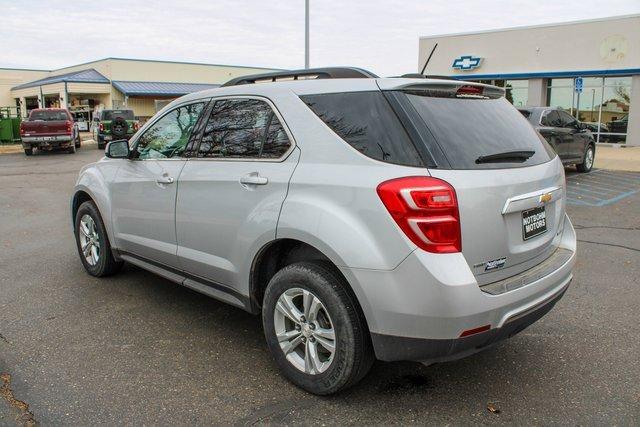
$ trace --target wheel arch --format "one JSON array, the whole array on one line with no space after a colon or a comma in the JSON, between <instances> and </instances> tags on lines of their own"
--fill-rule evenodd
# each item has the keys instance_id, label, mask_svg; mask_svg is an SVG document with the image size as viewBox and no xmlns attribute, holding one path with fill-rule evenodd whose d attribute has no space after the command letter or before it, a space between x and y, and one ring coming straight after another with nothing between
<instances>
[{"instance_id":1,"label":"wheel arch","mask_svg":"<svg viewBox=\"0 0 640 427\"><path fill-rule=\"evenodd\" d=\"M369 331L367 319L362 306L362 302L352 285L336 263L327 255L310 243L292 238L278 238L264 245L258 252L254 258L251 266L249 282L250 311L256 314L260 312L265 290L271 278L281 269L287 265L303 261L312 261L322 263L332 269L343 281L348 291L357 303L357 309L367 325L367 331Z\"/></svg>"},{"instance_id":2,"label":"wheel arch","mask_svg":"<svg viewBox=\"0 0 640 427\"><path fill-rule=\"evenodd\" d=\"M70 204L71 221L73 229L75 226L75 217L80 206L87 201L92 201L96 206L106 229L108 238L112 248L117 250L114 244L115 243L110 219L111 218L110 213L109 202L106 196L106 191L101 191L97 192L93 191L87 186L79 183L75 188Z\"/></svg>"}]
</instances>

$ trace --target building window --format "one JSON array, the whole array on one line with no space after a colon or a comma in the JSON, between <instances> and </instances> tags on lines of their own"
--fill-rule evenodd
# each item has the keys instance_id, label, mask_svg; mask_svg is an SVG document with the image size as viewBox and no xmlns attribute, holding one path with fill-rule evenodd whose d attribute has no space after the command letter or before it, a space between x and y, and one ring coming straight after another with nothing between
<instances>
[{"instance_id":1,"label":"building window","mask_svg":"<svg viewBox=\"0 0 640 427\"><path fill-rule=\"evenodd\" d=\"M579 94L575 92L574 78L562 79L550 79L547 89L547 105L560 108L588 125L597 142L618 143L625 143L627 135L628 114L630 102L631 86L631 77L583 78L583 91Z\"/></svg>"},{"instance_id":2,"label":"building window","mask_svg":"<svg viewBox=\"0 0 640 427\"><path fill-rule=\"evenodd\" d=\"M505 98L515 106L518 107L523 107L527 105L528 99L528 94L529 80L503 80L479 80L480 83L491 84L500 87L505 88Z\"/></svg>"}]
</instances>

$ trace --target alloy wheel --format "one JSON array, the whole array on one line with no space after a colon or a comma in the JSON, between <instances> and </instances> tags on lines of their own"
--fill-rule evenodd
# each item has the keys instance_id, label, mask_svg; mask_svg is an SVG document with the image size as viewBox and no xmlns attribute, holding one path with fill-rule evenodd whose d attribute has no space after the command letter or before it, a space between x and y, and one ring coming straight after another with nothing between
<instances>
[{"instance_id":1,"label":"alloy wheel","mask_svg":"<svg viewBox=\"0 0 640 427\"><path fill-rule=\"evenodd\" d=\"M317 296L305 289L299 288L292 288L287 290L279 297L274 312L274 322L275 332L281 349L289 362L299 370L308 374L316 375L326 371L332 363L336 348L336 337L333 323L325 306Z\"/></svg>"},{"instance_id":2,"label":"alloy wheel","mask_svg":"<svg viewBox=\"0 0 640 427\"><path fill-rule=\"evenodd\" d=\"M91 216L86 214L81 217L79 228L79 238L82 254L89 265L94 266L98 263L100 255L100 241L95 222Z\"/></svg>"},{"instance_id":3,"label":"alloy wheel","mask_svg":"<svg viewBox=\"0 0 640 427\"><path fill-rule=\"evenodd\" d=\"M585 166L587 170L591 168L593 164L594 158L594 153L592 148L589 148L586 153L585 158Z\"/></svg>"}]
</instances>

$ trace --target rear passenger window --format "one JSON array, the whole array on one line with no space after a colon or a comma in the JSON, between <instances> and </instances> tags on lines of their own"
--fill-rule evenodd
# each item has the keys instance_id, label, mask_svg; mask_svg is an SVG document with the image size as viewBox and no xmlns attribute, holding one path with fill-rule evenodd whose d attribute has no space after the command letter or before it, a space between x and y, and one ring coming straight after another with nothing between
<instances>
[{"instance_id":1,"label":"rear passenger window","mask_svg":"<svg viewBox=\"0 0 640 427\"><path fill-rule=\"evenodd\" d=\"M398 119L381 92L360 92L325 94L301 96L301 98L320 119L340 137L358 151L371 158L389 163L422 167L423 163L415 147Z\"/></svg>"},{"instance_id":2,"label":"rear passenger window","mask_svg":"<svg viewBox=\"0 0 640 427\"><path fill-rule=\"evenodd\" d=\"M210 158L241 158L245 159L268 158L279 158L286 153L291 145L290 141L280 122L269 105L265 101L254 99L223 99L215 102L204 130L197 157Z\"/></svg>"},{"instance_id":3,"label":"rear passenger window","mask_svg":"<svg viewBox=\"0 0 640 427\"><path fill-rule=\"evenodd\" d=\"M544 114L541 120L541 124L544 126L552 127L556 126L560 126L560 120L558 114L555 110L550 110L552 111L548 111L545 115Z\"/></svg>"}]
</instances>

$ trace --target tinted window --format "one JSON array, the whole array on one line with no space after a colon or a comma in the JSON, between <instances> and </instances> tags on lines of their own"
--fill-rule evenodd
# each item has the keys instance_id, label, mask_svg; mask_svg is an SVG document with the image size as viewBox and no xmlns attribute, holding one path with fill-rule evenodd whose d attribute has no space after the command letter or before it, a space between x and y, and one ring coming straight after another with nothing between
<instances>
[{"instance_id":1,"label":"tinted window","mask_svg":"<svg viewBox=\"0 0 640 427\"><path fill-rule=\"evenodd\" d=\"M166 114L143 133L136 144L137 157L141 159L162 159L174 157L181 157L204 105L203 103L197 103L179 107Z\"/></svg>"},{"instance_id":2,"label":"tinted window","mask_svg":"<svg viewBox=\"0 0 640 427\"><path fill-rule=\"evenodd\" d=\"M385 162L411 166L423 166L423 163L409 137L382 93L377 92L359 92L313 95L300 97L322 121L347 143L368 157Z\"/></svg>"},{"instance_id":3,"label":"tinted window","mask_svg":"<svg viewBox=\"0 0 640 427\"><path fill-rule=\"evenodd\" d=\"M221 158L279 158L288 150L291 144L280 122L268 104L262 100L252 99L226 99L215 102L204 130L198 153L198 157Z\"/></svg>"},{"instance_id":4,"label":"tinted window","mask_svg":"<svg viewBox=\"0 0 640 427\"><path fill-rule=\"evenodd\" d=\"M29 121L61 121L70 120L66 112L62 110L35 110L37 111L32 111L29 117Z\"/></svg>"},{"instance_id":5,"label":"tinted window","mask_svg":"<svg viewBox=\"0 0 640 427\"><path fill-rule=\"evenodd\" d=\"M576 119L569 114L563 111L558 111L560 122L560 126L567 127L569 126L573 126L576 121Z\"/></svg>"},{"instance_id":6,"label":"tinted window","mask_svg":"<svg viewBox=\"0 0 640 427\"><path fill-rule=\"evenodd\" d=\"M111 121L118 117L120 117L126 120L134 120L134 115L132 110L106 110L102 112L102 116L101 120L106 121Z\"/></svg>"},{"instance_id":7,"label":"tinted window","mask_svg":"<svg viewBox=\"0 0 640 427\"><path fill-rule=\"evenodd\" d=\"M545 112L541 120L541 125L551 127L560 126L560 120L558 114L556 110L547 110L549 111Z\"/></svg>"},{"instance_id":8,"label":"tinted window","mask_svg":"<svg viewBox=\"0 0 640 427\"><path fill-rule=\"evenodd\" d=\"M550 150L543 138L535 131L524 117L505 98L491 99L479 99L431 97L413 93L406 95L432 134L435 140L442 150L453 169L501 168L527 166L543 163L551 159ZM481 157L513 151L534 151L533 155L523 162L493 163L475 163Z\"/></svg>"},{"instance_id":9,"label":"tinted window","mask_svg":"<svg viewBox=\"0 0 640 427\"><path fill-rule=\"evenodd\" d=\"M288 150L291 144L287 135L283 127L278 118L275 114L272 114L270 125L267 132L264 145L261 153L261 157L266 158L280 158Z\"/></svg>"}]
</instances>

